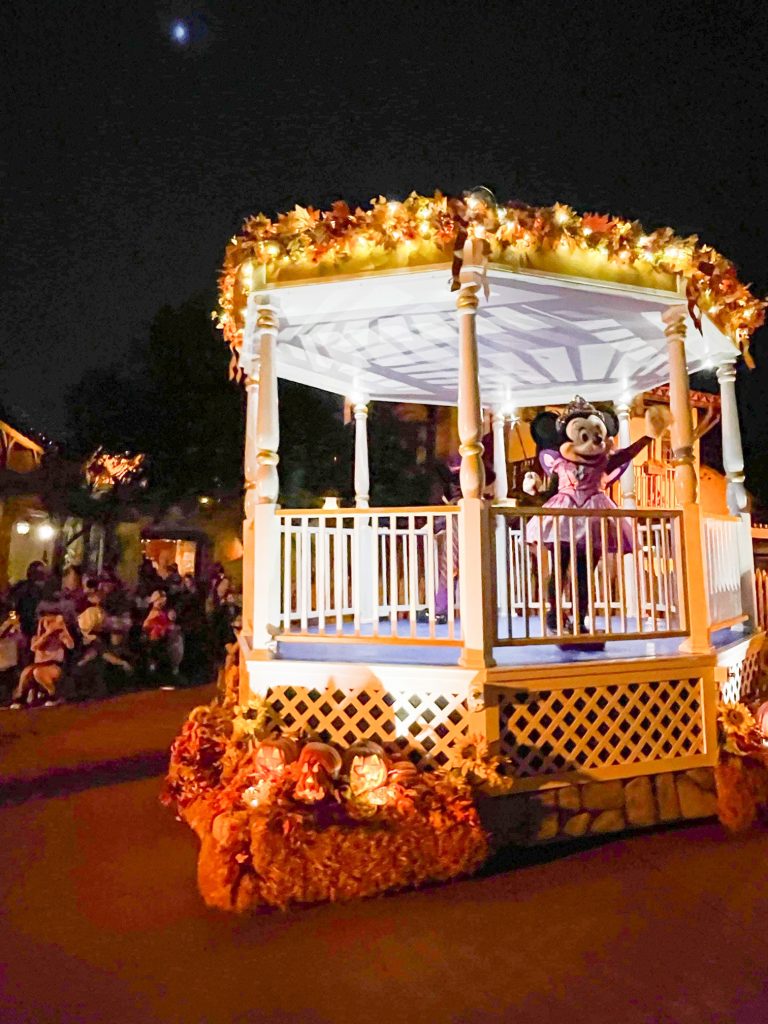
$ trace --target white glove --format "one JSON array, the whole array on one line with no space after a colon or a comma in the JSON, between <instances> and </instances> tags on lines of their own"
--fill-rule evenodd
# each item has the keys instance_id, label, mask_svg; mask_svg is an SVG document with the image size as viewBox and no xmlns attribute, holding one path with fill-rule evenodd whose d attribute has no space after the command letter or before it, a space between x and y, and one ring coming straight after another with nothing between
<instances>
[{"instance_id":1,"label":"white glove","mask_svg":"<svg viewBox=\"0 0 768 1024\"><path fill-rule=\"evenodd\" d=\"M543 482L540 476L533 471L529 471L524 476L522 484L522 488L525 493L531 496L536 495L542 488Z\"/></svg>"},{"instance_id":2,"label":"white glove","mask_svg":"<svg viewBox=\"0 0 768 1024\"><path fill-rule=\"evenodd\" d=\"M671 425L673 418L669 407L663 406L653 406L646 411L645 418L645 427L646 435L655 438L661 436Z\"/></svg>"}]
</instances>

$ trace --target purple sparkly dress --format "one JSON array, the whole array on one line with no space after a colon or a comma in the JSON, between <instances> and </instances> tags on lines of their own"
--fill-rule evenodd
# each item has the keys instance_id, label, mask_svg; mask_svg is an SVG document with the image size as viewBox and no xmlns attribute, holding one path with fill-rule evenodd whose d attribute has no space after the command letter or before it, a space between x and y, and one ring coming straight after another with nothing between
<instances>
[{"instance_id":1,"label":"purple sparkly dress","mask_svg":"<svg viewBox=\"0 0 768 1024\"><path fill-rule=\"evenodd\" d=\"M571 462L554 450L542 450L539 455L539 462L545 474L557 474L559 491L542 507L556 509L618 509L605 491L621 474L637 452L647 443L645 438L625 449L603 456L590 464ZM591 535L594 558L599 559L604 549L610 554L619 551L619 532L621 536L621 551L626 553L632 550L632 529L629 519L622 520L564 516L559 519L559 538L555 537L555 519L549 516L535 516L530 519L526 531L526 540L535 546L540 540L544 545L553 546L558 539L563 544L570 544L571 530L576 549L586 550L588 523ZM601 521L605 521L605 531L601 529Z\"/></svg>"}]
</instances>

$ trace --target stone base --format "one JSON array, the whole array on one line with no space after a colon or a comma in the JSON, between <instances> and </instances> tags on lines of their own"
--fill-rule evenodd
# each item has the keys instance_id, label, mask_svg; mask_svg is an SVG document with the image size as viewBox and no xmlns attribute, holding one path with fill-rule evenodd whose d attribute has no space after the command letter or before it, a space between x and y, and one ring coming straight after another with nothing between
<instances>
[{"instance_id":1,"label":"stone base","mask_svg":"<svg viewBox=\"0 0 768 1024\"><path fill-rule=\"evenodd\" d=\"M515 845L530 846L594 835L602 835L678 821L713 817L717 814L714 768L704 767L686 771L642 776L630 779L572 784L539 792L515 793L503 797L483 798L478 803L483 824L490 830L496 846Z\"/></svg>"}]
</instances>

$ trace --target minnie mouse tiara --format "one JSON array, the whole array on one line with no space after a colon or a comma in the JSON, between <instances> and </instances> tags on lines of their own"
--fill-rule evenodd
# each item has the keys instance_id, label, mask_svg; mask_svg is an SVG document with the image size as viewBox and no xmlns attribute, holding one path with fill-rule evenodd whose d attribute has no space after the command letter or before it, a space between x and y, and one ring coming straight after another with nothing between
<instances>
[{"instance_id":1,"label":"minnie mouse tiara","mask_svg":"<svg viewBox=\"0 0 768 1024\"><path fill-rule=\"evenodd\" d=\"M557 427L560 431L564 426L567 420L577 415L587 417L591 415L596 415L600 416L600 412L592 404L588 402L581 396L577 395L572 402L567 405L557 420Z\"/></svg>"}]
</instances>

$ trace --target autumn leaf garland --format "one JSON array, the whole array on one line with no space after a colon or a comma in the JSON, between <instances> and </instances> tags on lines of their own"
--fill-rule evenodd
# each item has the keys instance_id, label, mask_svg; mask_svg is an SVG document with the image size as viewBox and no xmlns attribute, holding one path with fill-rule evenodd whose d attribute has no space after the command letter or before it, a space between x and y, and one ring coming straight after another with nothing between
<instances>
[{"instance_id":1,"label":"autumn leaf garland","mask_svg":"<svg viewBox=\"0 0 768 1024\"><path fill-rule=\"evenodd\" d=\"M327 212L299 206L273 220L262 213L249 218L227 247L219 285L219 310L213 315L234 352L242 341L242 313L249 292L260 283L317 278L331 274L364 272L451 262L457 243L464 235L483 232L490 262L525 267L539 253L556 252L565 259L578 252L597 254L609 268L633 268L683 277L692 315L705 314L739 345L749 361L749 337L764 321L766 304L739 280L734 265L714 249L699 242L695 235L684 239L666 227L647 233L639 223L598 213L579 214L564 204L537 208L515 203L495 205L472 194L460 199L437 192L430 198L413 193L403 202L377 197L367 209L352 209L343 201L334 202Z\"/></svg>"}]
</instances>

